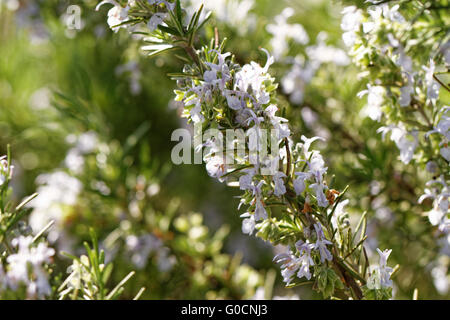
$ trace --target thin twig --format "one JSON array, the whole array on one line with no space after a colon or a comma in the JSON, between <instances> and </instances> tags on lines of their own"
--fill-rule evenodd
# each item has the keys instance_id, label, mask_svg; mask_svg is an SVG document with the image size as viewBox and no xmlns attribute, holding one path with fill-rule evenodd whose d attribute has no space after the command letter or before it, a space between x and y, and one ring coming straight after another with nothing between
<instances>
[{"instance_id":1,"label":"thin twig","mask_svg":"<svg viewBox=\"0 0 450 320\"><path fill-rule=\"evenodd\" d=\"M436 74L433 74L433 78L443 87L448 91L450 92L450 88L446 85L439 79L437 78Z\"/></svg>"}]
</instances>

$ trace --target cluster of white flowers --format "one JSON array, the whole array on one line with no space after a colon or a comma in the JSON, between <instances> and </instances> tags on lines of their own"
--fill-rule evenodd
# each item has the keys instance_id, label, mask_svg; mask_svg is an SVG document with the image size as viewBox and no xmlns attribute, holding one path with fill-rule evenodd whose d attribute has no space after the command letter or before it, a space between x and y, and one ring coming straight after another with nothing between
<instances>
[{"instance_id":1,"label":"cluster of white flowers","mask_svg":"<svg viewBox=\"0 0 450 320\"><path fill-rule=\"evenodd\" d=\"M2 277L1 273L5 271L0 270L0 275L3 281L8 287L16 291L20 285L25 285L27 289L27 293L29 297L42 297L50 294L51 290L48 280L48 273L44 266L51 262L51 258L55 253L54 249L50 248L44 243L41 242L36 245L33 244L33 237L29 236L25 237L21 236L12 240L12 245L17 248L17 253L10 254L7 258L7 272Z\"/></svg>"},{"instance_id":2,"label":"cluster of white flowers","mask_svg":"<svg viewBox=\"0 0 450 320\"><path fill-rule=\"evenodd\" d=\"M105 4L110 4L114 6L108 11L108 18L107 22L110 28L115 32L122 28L129 28L130 24L126 23L130 20L129 15L129 10L136 5L135 0L128 0L126 5L124 7L119 1L113 0L106 0L100 2L96 7L96 12ZM175 5L173 2L162 0L147 0L149 5L155 6L159 11L154 13L148 21L147 26L150 31L154 31L158 26L163 24L168 15L167 10L173 10ZM163 10L161 5L164 6Z\"/></svg>"},{"instance_id":3,"label":"cluster of white flowers","mask_svg":"<svg viewBox=\"0 0 450 320\"><path fill-rule=\"evenodd\" d=\"M234 165L223 156L214 156L221 144L220 139L207 141L204 145L210 148L204 159L208 173L222 181L228 179L223 176L241 166L250 164L251 168L243 169L239 178L239 188L245 191L239 207L244 204L249 207L243 215L242 232L251 235L259 221L269 219L265 202L274 197L282 201L287 191L286 181L289 175L278 169L279 161L288 166L288 156L284 149L279 154L253 159L251 151L260 150L263 143L261 129L275 129L277 133L275 144L280 145L284 140L292 148L291 135L286 119L277 116L278 107L270 103L271 92L267 90L273 80L267 72L274 59L270 55L264 68L253 62L240 68L225 59L231 55L217 52L217 63L207 63L208 69L204 72L203 81L194 80L190 83L184 82L182 87L177 91L178 99L184 102L186 110L184 115L196 124L206 122L213 103L217 110L217 101L221 101L226 107L224 113L229 110L234 127L242 128L248 137L248 147L250 155L243 158L235 159ZM318 137L308 138L302 135L302 141L294 148L301 151L295 161L292 182L295 195L305 197L304 212L308 213L314 205L324 208L330 206L337 192L329 190L324 177L327 171L324 160L318 151L309 149L314 141L323 139ZM277 257L277 261L286 263L282 267L285 280L288 282L294 272L298 270L299 277L304 276L310 279L309 267L312 263L310 255L311 249L315 249L320 256L321 262L333 260L331 253L326 247L332 243L325 238L321 224L315 224L316 231L315 244L297 242L301 257L297 258L293 252ZM270 180L264 171L268 167L277 169L271 172Z\"/></svg>"},{"instance_id":4,"label":"cluster of white flowers","mask_svg":"<svg viewBox=\"0 0 450 320\"><path fill-rule=\"evenodd\" d=\"M230 109L236 112L235 120L243 126L248 126L252 121L258 127L262 119L256 116L255 112L247 107L247 103L253 103L258 110L256 111L262 111L261 106L270 103L270 94L266 89L266 82L270 82L274 80L267 74L268 67L273 63L273 58L268 55L267 65L263 68L258 64L254 62L243 66L241 70L237 70L233 79L231 75L229 63L225 60L232 54L217 52L218 59L218 63L206 63L209 69L204 72L204 81L199 84L193 83L190 87L184 87L186 95L182 100L189 111L188 117L195 123L201 123L205 121L202 108L205 103L212 102L212 98L217 94L225 98ZM226 85L232 82L232 86Z\"/></svg>"},{"instance_id":5,"label":"cluster of white flowers","mask_svg":"<svg viewBox=\"0 0 450 320\"><path fill-rule=\"evenodd\" d=\"M408 28L408 24L399 11L399 5L379 4L368 8L366 17L362 10L352 6L346 8L342 11L343 15L341 26L344 31L343 40L351 48L350 53L356 62L365 60L367 55L374 49L387 56L397 65L404 83L399 89L398 103L402 107L406 107L411 104L414 93L419 91L413 86L419 86L423 83L429 100L435 103L439 94L440 84L434 79L435 63L431 58L428 66L423 66L415 71L412 58L406 55L404 47L394 34L403 34ZM375 85L368 84L368 89L357 94L360 98L367 94L367 104L362 113L377 121L381 121L383 114L382 108L386 103L388 91L392 95L390 85L375 82ZM395 136L391 139L396 142L401 152L409 153L416 143L417 138L414 131L407 132L401 122L386 128L395 130ZM378 31L390 26L389 30L384 30L387 34L387 43L383 45L379 43ZM411 155L401 157L403 162L408 163L411 159ZM384 135L387 129L379 129Z\"/></svg>"},{"instance_id":6,"label":"cluster of white flowers","mask_svg":"<svg viewBox=\"0 0 450 320\"><path fill-rule=\"evenodd\" d=\"M392 71L387 79L376 79L367 85L368 89L358 93L359 98L367 94L367 104L363 110L363 114L378 122L387 121L388 125L380 127L377 132L382 134L383 139L388 132L400 151L400 160L406 164L410 163L413 159L419 163L426 163L426 171L441 178L429 181L424 195L419 199L419 203L428 198L434 199L433 208L428 214L431 224L438 227L440 234L439 241L442 245L442 252L448 254L449 242L449 209L448 168L450 160L450 149L448 145L450 137L450 127L449 106L443 106L439 99L441 85L436 78L438 67L450 64L450 56L448 43L441 44L438 53L416 52L413 43L420 42L420 37L411 24L400 13L401 6L369 1L375 5L367 7L367 11L351 6L344 9L341 27L344 31L343 40L350 48L350 54L358 65L368 68L365 74L370 74L373 68L383 68L385 63ZM422 24L419 28L427 29ZM390 82L389 79L398 79Z\"/></svg>"},{"instance_id":7,"label":"cluster of white flowers","mask_svg":"<svg viewBox=\"0 0 450 320\"><path fill-rule=\"evenodd\" d=\"M38 242L31 236L17 236L11 242L9 246L5 235L1 246L6 252L0 252L1 259L0 260L0 291L7 289L17 290L25 286L28 298L41 298L50 294L51 290L48 280L49 276L46 267L47 264L51 262L51 258L55 253L54 249L50 248L43 242ZM0 188L8 187L8 181L12 176L13 166L9 166L9 162L5 155L0 158ZM18 227L17 231L21 233L26 229ZM4 201L2 193L2 204ZM3 212L0 212L0 216L2 216Z\"/></svg>"},{"instance_id":8,"label":"cluster of white flowers","mask_svg":"<svg viewBox=\"0 0 450 320\"><path fill-rule=\"evenodd\" d=\"M139 236L131 235L126 238L126 247L131 255L131 260L134 265L139 269L143 269L147 265L150 254L154 254L157 262L158 269L162 272L166 272L170 270L176 262L176 258L170 254L169 248L165 247L162 241L158 238L152 234L144 234L146 235Z\"/></svg>"},{"instance_id":9,"label":"cluster of white flowers","mask_svg":"<svg viewBox=\"0 0 450 320\"><path fill-rule=\"evenodd\" d=\"M450 188L442 175L440 178L435 180L431 180L426 183L425 194L419 198L419 203L422 203L425 199L429 198L433 199L433 208L428 213L428 217L430 222L433 226L437 226L441 234L440 236L442 248L441 249L442 253L450 256L450 229L449 208Z\"/></svg>"},{"instance_id":10,"label":"cluster of white flowers","mask_svg":"<svg viewBox=\"0 0 450 320\"><path fill-rule=\"evenodd\" d=\"M370 7L367 11L371 19L367 20L364 19L363 11L355 6L346 7L342 12L343 16L341 26L342 30L344 31L343 36L344 43L348 46L353 46L358 40L358 36L361 26L364 33L374 32L379 29L382 24L384 19L389 23L398 23L402 24L406 22L403 16L398 12L399 6L398 4L391 7L386 3ZM355 53L356 54L363 54L361 52Z\"/></svg>"},{"instance_id":11,"label":"cluster of white flowers","mask_svg":"<svg viewBox=\"0 0 450 320\"><path fill-rule=\"evenodd\" d=\"M290 136L290 130L286 124L287 120L276 115L278 108L270 102L270 93L266 88L267 83L273 80L267 72L274 59L268 54L268 60L264 68L254 62L236 70L232 78L230 70L237 67L228 63L226 59L230 54L217 53L218 57L218 63L207 63L209 68L204 73L204 81L193 81L177 92L179 99L183 101L186 107L185 116L195 123L202 123L206 121L205 115L219 96L233 114L236 125L245 130L247 136L249 136L248 147L250 155L242 159L235 159L235 165L252 164L252 168L243 170L239 180L240 189L246 191L250 197L249 202L245 196L240 203L250 204L250 211L243 214L244 219L243 226L244 233L252 234L256 221L268 218L264 203L264 198L271 195L282 199L286 191L285 180L288 176L284 172L276 170L271 172L272 176L271 182L264 178L264 169L276 167L281 158L287 163L286 154L268 155L265 159L253 158L251 151L260 151L264 143L261 128L275 129L277 133L277 145ZM328 188L323 177L327 170L323 159L318 151L309 151L311 144L320 138L316 137L309 139L303 136L303 143L298 145L302 152L302 158L301 162L307 165L308 170L295 172L296 178L293 183L296 194L300 195L306 190L311 191L312 195L306 195L308 204L315 199L320 207L325 207L329 205L325 192ZM224 156L213 156L220 149L221 140L208 140L205 146L211 146L205 158L207 171L212 176L222 180L222 176L234 168Z\"/></svg>"},{"instance_id":12,"label":"cluster of white flowers","mask_svg":"<svg viewBox=\"0 0 450 320\"><path fill-rule=\"evenodd\" d=\"M95 132L90 131L77 136L72 134L66 137L66 141L73 146L67 153L65 158L64 163L67 168L74 173L78 174L83 171L84 165L84 157L85 155L93 152L97 149L99 141Z\"/></svg>"},{"instance_id":13,"label":"cluster of white flowers","mask_svg":"<svg viewBox=\"0 0 450 320\"><path fill-rule=\"evenodd\" d=\"M287 21L294 15L294 9L287 7L281 13L274 18L275 23L267 25L267 30L272 36L270 43L274 57L279 61L291 66L289 71L282 77L281 82L284 93L290 96L289 98L292 103L299 104L303 102L306 86L312 79L322 64L333 63L339 66L343 66L348 65L350 61L346 53L342 50L326 44L327 33L323 32L318 33L315 45L306 46L311 41L305 29L299 23L291 24ZM305 47L306 57L300 54L294 57L289 56L290 41L306 47Z\"/></svg>"},{"instance_id":14,"label":"cluster of white flowers","mask_svg":"<svg viewBox=\"0 0 450 320\"><path fill-rule=\"evenodd\" d=\"M33 208L29 221L33 230L37 232L47 225L50 221L54 221L54 227L49 231L48 240L52 243L57 242L59 249L71 252L73 240L65 229L68 216L70 213L67 208L73 206L77 203L79 195L83 189L83 185L81 181L73 176L83 172L85 164L85 156L98 150L100 145L96 132L89 131L79 135L69 134L65 140L72 146L68 151L64 160L64 166L69 170L70 174L62 170L58 170L47 174L42 174L37 177L36 182L39 185L37 189L39 196L29 203L29 206ZM108 188L105 186L99 186L97 181L93 181L91 186L95 189ZM102 193L107 193L110 191L104 189Z\"/></svg>"},{"instance_id":15,"label":"cluster of white flowers","mask_svg":"<svg viewBox=\"0 0 450 320\"><path fill-rule=\"evenodd\" d=\"M283 277L283 281L288 285L291 283L295 274L299 278L304 277L309 280L311 279L310 267L314 265L314 262L311 256L311 250L314 249L314 245L310 243L305 243L299 239L295 246L299 254L299 257L290 250L286 253L282 253L274 257L274 261L277 263L283 263L280 268L282 269L281 273Z\"/></svg>"},{"instance_id":16,"label":"cluster of white flowers","mask_svg":"<svg viewBox=\"0 0 450 320\"><path fill-rule=\"evenodd\" d=\"M270 43L272 47L272 51L274 56L277 60L281 58L287 54L289 47L289 42L292 41L299 44L304 45L308 44L310 39L307 33L302 25L297 23L293 24L288 23L288 19L294 15L294 10L288 7L284 9L281 13L274 18L275 22L274 24L270 24L267 26L267 30L272 36Z\"/></svg>"},{"instance_id":17,"label":"cluster of white flowers","mask_svg":"<svg viewBox=\"0 0 450 320\"><path fill-rule=\"evenodd\" d=\"M332 63L338 66L345 66L350 63L350 59L344 50L325 44L328 37L327 32L321 31L317 36L316 40L316 44L309 46L305 48L307 54L310 61L315 63L319 65L321 64Z\"/></svg>"},{"instance_id":18,"label":"cluster of white flowers","mask_svg":"<svg viewBox=\"0 0 450 320\"><path fill-rule=\"evenodd\" d=\"M391 7L387 4L380 4L368 8L366 17L362 10L358 9L354 6L347 7L342 11L343 15L341 27L344 30L343 39L346 45L351 47L350 53L354 58L356 62L365 59L367 54L371 52L371 47L379 49L383 54L390 55L394 63L398 66L404 80L404 85L399 89L400 93L398 100L400 106L403 107L409 106L411 102L411 95L415 93L414 85L418 85L420 77L424 78L424 83L427 89L427 95L430 100L437 100L439 91L439 84L433 77L435 70L435 62L430 58L430 67L422 66L422 70L414 70L413 61L405 52L405 48L394 34L401 34L408 28L408 24L399 11L399 5L395 5ZM368 93L368 101L367 108L371 109L366 113L374 120L380 121L382 115L381 106L383 105L386 92L384 86L373 86L369 85L367 90L360 94L360 98L364 93ZM388 44L382 45L378 44L379 39L377 33L387 26L392 26L387 30L383 30L386 34ZM362 39L364 36L364 44Z\"/></svg>"},{"instance_id":19,"label":"cluster of white flowers","mask_svg":"<svg viewBox=\"0 0 450 320\"><path fill-rule=\"evenodd\" d=\"M302 149L303 155L305 159L310 159L305 161L308 166L308 171L295 172L296 178L293 183L296 194L299 195L303 193L306 188L305 181L313 182L309 186L315 193L318 205L321 207L327 207L329 204L327 197L323 192L329 188L325 185L324 175L328 168L324 166L326 164L318 151L309 151L310 146L315 140L324 140L319 137L314 137L309 139L303 136L301 138L303 142ZM307 202L309 202L308 195L307 198Z\"/></svg>"},{"instance_id":20,"label":"cluster of white flowers","mask_svg":"<svg viewBox=\"0 0 450 320\"><path fill-rule=\"evenodd\" d=\"M359 30L363 16L362 15L362 11L358 10L356 6L350 6L345 8L342 12L343 16L341 24L341 27L344 32L342 37L344 42L347 46L352 46L356 41L357 37L357 33Z\"/></svg>"},{"instance_id":21,"label":"cluster of white flowers","mask_svg":"<svg viewBox=\"0 0 450 320\"><path fill-rule=\"evenodd\" d=\"M73 240L65 230L66 217L68 213L65 207L75 205L78 200L78 196L83 188L82 183L77 179L62 171L54 171L56 172L40 175L35 181L40 185L37 190L39 196L31 201L28 205L33 208L29 221L30 225L35 232L42 230L50 221L54 221L54 226L49 232L48 239L51 243L58 242L58 248L70 252L72 251L72 244Z\"/></svg>"},{"instance_id":22,"label":"cluster of white flowers","mask_svg":"<svg viewBox=\"0 0 450 320\"><path fill-rule=\"evenodd\" d=\"M311 279L310 267L315 265L310 252L315 249L319 254L321 263L324 263L326 260L331 261L333 258L326 245L332 245L332 242L326 239L324 235L322 225L317 222L314 226L316 237L316 242L314 243L305 242L300 240L295 243L296 252L294 252L289 248L287 253L282 253L275 256L274 261L278 263L284 263L281 265L283 280L288 285L292 282L294 274L300 279L304 277L309 280Z\"/></svg>"}]
</instances>

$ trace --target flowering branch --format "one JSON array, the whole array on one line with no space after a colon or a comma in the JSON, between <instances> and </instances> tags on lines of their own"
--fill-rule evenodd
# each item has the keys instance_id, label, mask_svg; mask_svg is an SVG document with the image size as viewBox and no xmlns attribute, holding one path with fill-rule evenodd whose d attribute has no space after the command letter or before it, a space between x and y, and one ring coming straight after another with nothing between
<instances>
[{"instance_id":1,"label":"flowering branch","mask_svg":"<svg viewBox=\"0 0 450 320\"><path fill-rule=\"evenodd\" d=\"M132 31L140 26L139 34L146 34L144 41L152 44L141 48L149 51L149 57L170 50L182 49L193 64L186 64L182 74L172 75L177 82L176 99L184 104L184 116L197 128L215 130L215 134L204 142L197 150L205 149L204 159L208 173L220 181L238 185L243 192L239 207L246 206L242 228L244 233L251 234L257 229L257 236L274 244L284 244L289 246L288 252L275 256L274 261L282 263L282 275L288 286L303 284L300 280L304 277L308 280L314 277L314 287L326 297L337 296L361 299L368 296L374 290L384 297L390 297L390 285L380 280L380 276L389 279L390 271L386 269L376 275L370 275L371 281L366 281L367 258L363 246L366 230L361 230L360 240L356 240L357 230L353 232L342 209L348 201L342 201L343 195L327 184L325 162L318 151L310 149L312 143L320 138L316 137L309 139L302 136L302 142L294 145L287 119L278 116L275 96L277 84L267 71L275 59L265 50L267 61L264 67L254 62L242 66L236 63L232 53L224 52L225 40L219 44L217 32L209 45L195 49L196 35L209 16L200 22L203 6L185 23L185 15L179 0L173 2L161 0L139 1L127 1L126 6L117 2L107 15L117 17L119 24L109 23L113 30L129 25ZM226 144L224 156L222 133L227 129L240 134L247 153L241 154L233 145ZM375 282L383 285L366 287L366 282ZM281 208L272 210L272 204L276 204ZM273 133L268 141L266 131ZM116 15L125 9L127 14ZM285 152L279 151L284 144Z\"/></svg>"}]
</instances>

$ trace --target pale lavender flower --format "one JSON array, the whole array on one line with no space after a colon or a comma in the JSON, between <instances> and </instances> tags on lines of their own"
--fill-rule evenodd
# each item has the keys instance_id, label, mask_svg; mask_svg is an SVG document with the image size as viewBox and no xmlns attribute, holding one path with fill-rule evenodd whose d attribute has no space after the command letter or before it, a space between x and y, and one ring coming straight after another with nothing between
<instances>
[{"instance_id":1,"label":"pale lavender flower","mask_svg":"<svg viewBox=\"0 0 450 320\"><path fill-rule=\"evenodd\" d=\"M252 190L253 186L253 183L252 183L254 175L256 174L256 170L253 168L249 169L246 169L241 172L247 173L239 178L239 185L241 190Z\"/></svg>"},{"instance_id":2,"label":"pale lavender flower","mask_svg":"<svg viewBox=\"0 0 450 320\"><path fill-rule=\"evenodd\" d=\"M285 93L289 95L290 101L295 104L299 104L303 102L304 98L304 91L307 85L311 80L315 74L319 66L316 61L311 61L305 62L303 57L297 56L292 62L292 66L290 70L285 74L281 80L282 88Z\"/></svg>"},{"instance_id":3,"label":"pale lavender flower","mask_svg":"<svg viewBox=\"0 0 450 320\"><path fill-rule=\"evenodd\" d=\"M330 245L333 243L332 242L326 239L321 225L320 223L315 223L314 226L316 232L317 238L315 245L314 244L314 249L319 251L322 263L326 260L331 261L332 259L332 255L328 249L327 249L326 245Z\"/></svg>"},{"instance_id":4,"label":"pale lavender flower","mask_svg":"<svg viewBox=\"0 0 450 320\"><path fill-rule=\"evenodd\" d=\"M206 169L208 173L211 177L217 178L218 180L222 182L223 180L222 176L226 173L226 163L225 158L222 154L222 156L217 156L209 157L205 159L206 163Z\"/></svg>"},{"instance_id":5,"label":"pale lavender flower","mask_svg":"<svg viewBox=\"0 0 450 320\"><path fill-rule=\"evenodd\" d=\"M384 100L385 88L381 86L371 86L369 83L367 86L368 89L360 92L356 95L360 98L367 94L368 98L367 99L367 103L363 112L373 120L377 121L381 121L382 112L381 108L383 104Z\"/></svg>"},{"instance_id":6,"label":"pale lavender flower","mask_svg":"<svg viewBox=\"0 0 450 320\"><path fill-rule=\"evenodd\" d=\"M349 6L344 8L342 12L343 16L341 24L341 27L344 32L342 36L345 45L350 47L353 46L356 41L357 35L356 35L361 25L363 17L362 12L355 6Z\"/></svg>"},{"instance_id":7,"label":"pale lavender flower","mask_svg":"<svg viewBox=\"0 0 450 320\"><path fill-rule=\"evenodd\" d=\"M294 174L298 177L293 181L294 189L297 195L300 195L305 189L306 188L305 181L307 179L311 176L310 175L309 173L301 172L297 172Z\"/></svg>"},{"instance_id":8,"label":"pale lavender flower","mask_svg":"<svg viewBox=\"0 0 450 320\"><path fill-rule=\"evenodd\" d=\"M175 256L171 255L170 254L170 249L166 247L163 247L158 250L156 258L157 266L160 272L168 272L172 269L176 262L176 260Z\"/></svg>"},{"instance_id":9,"label":"pale lavender flower","mask_svg":"<svg viewBox=\"0 0 450 320\"><path fill-rule=\"evenodd\" d=\"M393 269L387 266L387 261L392 251L391 249L382 251L381 250L377 248L377 252L379 253L380 257L379 265L380 275L380 283L382 287L392 287L392 280L390 280L390 275L392 274L393 270Z\"/></svg>"},{"instance_id":10,"label":"pale lavender flower","mask_svg":"<svg viewBox=\"0 0 450 320\"><path fill-rule=\"evenodd\" d=\"M434 133L438 133L445 137L448 140L450 140L450 117L445 115L440 119L440 120L437 125L433 130L427 132L427 136Z\"/></svg>"},{"instance_id":11,"label":"pale lavender flower","mask_svg":"<svg viewBox=\"0 0 450 320\"><path fill-rule=\"evenodd\" d=\"M266 28L268 32L273 36L270 41L274 55L275 57L280 58L287 53L289 48L288 43L291 39L297 43L305 45L309 42L309 37L302 25L298 24L292 24L288 23L288 19L294 14L294 10L291 8L285 8L281 13L274 17L275 23L269 24Z\"/></svg>"},{"instance_id":12,"label":"pale lavender flower","mask_svg":"<svg viewBox=\"0 0 450 320\"><path fill-rule=\"evenodd\" d=\"M408 164L412 160L415 150L418 145L417 132L413 132L409 133L403 128L398 126L390 125L385 127L381 127L376 131L382 134L383 140L388 132L391 132L391 140L395 142L397 146L400 151L400 159L403 163Z\"/></svg>"},{"instance_id":13,"label":"pale lavender flower","mask_svg":"<svg viewBox=\"0 0 450 320\"><path fill-rule=\"evenodd\" d=\"M450 161L450 147L444 147L440 149L440 153L444 159L445 158L449 163Z\"/></svg>"},{"instance_id":14,"label":"pale lavender flower","mask_svg":"<svg viewBox=\"0 0 450 320\"><path fill-rule=\"evenodd\" d=\"M260 197L256 197L255 200L255 219L256 221L263 220L267 219L267 213L264 207L264 205Z\"/></svg>"},{"instance_id":15,"label":"pale lavender flower","mask_svg":"<svg viewBox=\"0 0 450 320\"><path fill-rule=\"evenodd\" d=\"M116 32L121 28L125 28L128 26L124 25L119 25L122 23L128 20L128 12L130 8L128 5L126 7L122 7L117 1L113 0L104 0L106 1L102 1L96 6L95 10L98 11L102 5L106 4L110 4L113 5L113 9L112 7L108 12L108 18L107 22L111 29L115 32Z\"/></svg>"},{"instance_id":16,"label":"pale lavender flower","mask_svg":"<svg viewBox=\"0 0 450 320\"><path fill-rule=\"evenodd\" d=\"M414 87L410 84L407 85L400 88L401 94L399 101L400 106L405 107L410 105L411 101L411 95L412 95L414 91Z\"/></svg>"},{"instance_id":17,"label":"pale lavender flower","mask_svg":"<svg viewBox=\"0 0 450 320\"><path fill-rule=\"evenodd\" d=\"M96 133L92 131L88 131L78 136L71 134L66 137L66 141L73 145L66 155L64 162L66 167L73 172L78 174L82 172L85 162L84 157L85 155L95 151L99 143L98 138Z\"/></svg>"},{"instance_id":18,"label":"pale lavender flower","mask_svg":"<svg viewBox=\"0 0 450 320\"><path fill-rule=\"evenodd\" d=\"M284 123L288 122L288 120L284 118L276 116L276 111L277 113L278 109L275 105L269 105L265 110L264 112L270 120L272 124L274 129L276 130L277 138L279 140L286 138L288 138L291 134L289 127Z\"/></svg>"},{"instance_id":19,"label":"pale lavender flower","mask_svg":"<svg viewBox=\"0 0 450 320\"><path fill-rule=\"evenodd\" d=\"M253 232L255 228L255 219L254 215L249 214L251 213L246 212L239 217L244 218L245 218L242 222L242 232L245 234L251 235Z\"/></svg>"},{"instance_id":20,"label":"pale lavender flower","mask_svg":"<svg viewBox=\"0 0 450 320\"><path fill-rule=\"evenodd\" d=\"M230 71L227 63L226 62L227 57L231 56L231 53L227 52L228 53L221 53L215 50L213 50L217 55L218 59L218 63L216 64L211 63L207 62L207 66L209 66L211 70L207 70L204 74L204 79L206 83L215 86L217 86L219 90L223 91L224 95L225 93L230 91L224 91L225 85L231 78Z\"/></svg>"},{"instance_id":21,"label":"pale lavender flower","mask_svg":"<svg viewBox=\"0 0 450 320\"><path fill-rule=\"evenodd\" d=\"M324 193L324 189L328 189L327 188L324 184L320 183L315 183L310 185L310 188L314 190L316 194L316 198L317 202L320 207L327 207L329 204L327 199Z\"/></svg>"},{"instance_id":22,"label":"pale lavender flower","mask_svg":"<svg viewBox=\"0 0 450 320\"><path fill-rule=\"evenodd\" d=\"M143 269L147 264L150 253L162 246L161 240L150 234L146 234L141 236L129 235L125 241L127 250L131 255L131 260L135 267L139 269Z\"/></svg>"},{"instance_id":23,"label":"pale lavender flower","mask_svg":"<svg viewBox=\"0 0 450 320\"><path fill-rule=\"evenodd\" d=\"M448 270L448 264L442 261L438 261L436 266L431 270L431 274L433 278L433 283L438 292L442 295L446 295L449 291L450 287L450 282Z\"/></svg>"},{"instance_id":24,"label":"pale lavender flower","mask_svg":"<svg viewBox=\"0 0 450 320\"><path fill-rule=\"evenodd\" d=\"M303 142L303 147L302 149L305 159L309 159L311 155L314 152L310 152L309 150L312 143L318 140L325 141L325 139L321 137L316 136L311 138L308 138L303 135L302 134L301 139Z\"/></svg>"},{"instance_id":25,"label":"pale lavender flower","mask_svg":"<svg viewBox=\"0 0 450 320\"><path fill-rule=\"evenodd\" d=\"M368 289L379 289L392 287L392 281L390 277L393 271L393 269L387 266L387 260L392 250L386 250L382 251L377 248L376 250L380 256L379 265L371 267L371 274L367 282Z\"/></svg>"},{"instance_id":26,"label":"pale lavender flower","mask_svg":"<svg viewBox=\"0 0 450 320\"><path fill-rule=\"evenodd\" d=\"M115 73L119 76L125 73L129 74L128 78L129 80L129 85L130 91L132 95L137 95L142 92L142 87L140 82L142 75L142 73L139 67L139 65L137 61L130 61L130 62L117 66L115 70Z\"/></svg>"},{"instance_id":27,"label":"pale lavender flower","mask_svg":"<svg viewBox=\"0 0 450 320\"><path fill-rule=\"evenodd\" d=\"M281 197L282 195L286 193L286 188L284 184L283 178L285 178L287 177L285 173L281 172L276 172L274 176L273 177L274 185L275 183L274 193L277 197Z\"/></svg>"},{"instance_id":28,"label":"pale lavender flower","mask_svg":"<svg viewBox=\"0 0 450 320\"><path fill-rule=\"evenodd\" d=\"M304 277L309 280L311 279L310 267L314 265L314 263L311 257L311 251L315 245L309 243L305 243L300 240L295 245L300 255L298 258L289 248L288 252L279 254L274 257L273 261L276 263L283 263L281 266L281 273L283 277L283 281L288 285L292 282L294 274L299 278Z\"/></svg>"},{"instance_id":29,"label":"pale lavender flower","mask_svg":"<svg viewBox=\"0 0 450 320\"><path fill-rule=\"evenodd\" d=\"M401 7L397 4L391 7L390 8L388 4L382 4L381 7L383 11L383 16L387 19L391 20L393 22L403 23L405 22L405 18L398 12L398 9Z\"/></svg>"},{"instance_id":30,"label":"pale lavender flower","mask_svg":"<svg viewBox=\"0 0 450 320\"><path fill-rule=\"evenodd\" d=\"M297 250L300 254L300 261L301 265L297 273L297 277L300 278L304 277L309 280L311 279L310 267L314 265L313 259L311 257L311 250L314 249L314 244L308 243L306 243L301 240L300 240L296 242L295 246Z\"/></svg>"},{"instance_id":31,"label":"pale lavender flower","mask_svg":"<svg viewBox=\"0 0 450 320\"><path fill-rule=\"evenodd\" d=\"M251 11L254 4L254 0L211 0L207 1L203 0L189 0L187 9L189 16L192 16L197 9L204 4L204 8L203 12L208 11L214 12L214 15L217 20L227 24L228 27L235 28L238 33L242 36L246 34L255 27L256 17ZM204 17L204 13L200 17L200 24Z\"/></svg>"},{"instance_id":32,"label":"pale lavender flower","mask_svg":"<svg viewBox=\"0 0 450 320\"><path fill-rule=\"evenodd\" d=\"M309 167L309 172L313 178L314 178L317 183L322 184L323 180L323 176L326 172L328 168L324 166L326 164L325 163L322 156L318 152L314 152L312 156L310 161L308 162L307 163Z\"/></svg>"},{"instance_id":33,"label":"pale lavender flower","mask_svg":"<svg viewBox=\"0 0 450 320\"><path fill-rule=\"evenodd\" d=\"M448 186L445 180L444 176L440 176L439 179L427 181L426 186L437 185L443 186L440 192L438 193L429 189L425 189L425 194L420 197L419 199L419 203L421 203L424 199L429 198L433 198L437 203L439 207L442 212L446 213L448 212L449 204L450 190L450 186Z\"/></svg>"},{"instance_id":34,"label":"pale lavender flower","mask_svg":"<svg viewBox=\"0 0 450 320\"><path fill-rule=\"evenodd\" d=\"M151 32L152 32L158 28L158 26L162 24L167 15L166 13L156 13L152 15L147 24L148 27Z\"/></svg>"},{"instance_id":35,"label":"pale lavender flower","mask_svg":"<svg viewBox=\"0 0 450 320\"><path fill-rule=\"evenodd\" d=\"M283 277L283 280L288 286L291 282L293 277L299 268L301 264L300 263L300 259L297 257L289 250L288 253L282 253L275 256L273 260L276 263L283 263L281 266L281 273Z\"/></svg>"}]
</instances>

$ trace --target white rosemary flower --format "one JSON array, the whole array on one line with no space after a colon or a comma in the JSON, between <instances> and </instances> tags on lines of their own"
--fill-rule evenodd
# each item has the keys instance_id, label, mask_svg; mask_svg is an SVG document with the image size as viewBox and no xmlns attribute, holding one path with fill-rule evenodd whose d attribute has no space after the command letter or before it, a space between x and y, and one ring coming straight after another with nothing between
<instances>
[{"instance_id":1,"label":"white rosemary flower","mask_svg":"<svg viewBox=\"0 0 450 320\"><path fill-rule=\"evenodd\" d=\"M363 112L373 120L377 121L381 121L382 112L381 108L383 104L384 100L385 88L381 86L372 86L368 83L367 88L369 88L358 93L358 97L361 98L367 94L368 98L367 99L367 103Z\"/></svg>"},{"instance_id":2,"label":"white rosemary flower","mask_svg":"<svg viewBox=\"0 0 450 320\"><path fill-rule=\"evenodd\" d=\"M393 271L393 269L387 266L387 260L392 251L393 250L386 250L382 251L377 248L377 251L380 257L379 265L371 268L371 275L368 281L367 286L371 289L376 289L387 288L392 287L392 281L390 277Z\"/></svg>"},{"instance_id":3,"label":"white rosemary flower","mask_svg":"<svg viewBox=\"0 0 450 320\"><path fill-rule=\"evenodd\" d=\"M269 24L266 28L269 33L272 34L271 44L273 53L276 58L280 58L287 53L289 46L289 40L292 40L297 43L305 45L309 42L309 37L302 25L298 24L292 24L288 23L288 19L294 14L294 10L291 8L285 8L281 13L274 18L275 23Z\"/></svg>"},{"instance_id":4,"label":"white rosemary flower","mask_svg":"<svg viewBox=\"0 0 450 320\"><path fill-rule=\"evenodd\" d=\"M44 265L51 262L51 258L55 253L54 249L47 247L45 243L40 243L36 246L33 245L33 237L29 236L27 237L21 236L12 240L12 245L18 249L17 253L12 254L7 258L8 266L7 278L8 286L14 289L18 287L19 284L25 284L27 287L27 293L31 296L44 296L50 294L51 290L48 280L48 275Z\"/></svg>"},{"instance_id":5,"label":"white rosemary flower","mask_svg":"<svg viewBox=\"0 0 450 320\"><path fill-rule=\"evenodd\" d=\"M104 0L99 3L96 7L96 11L98 11L102 5L106 4L110 4L114 6L108 11L108 18L107 22L111 29L115 32L116 32L121 28L125 28L128 26L124 25L119 25L128 20L128 12L130 8L128 5L126 7L122 7L117 1L113 0Z\"/></svg>"},{"instance_id":6,"label":"white rosemary flower","mask_svg":"<svg viewBox=\"0 0 450 320\"><path fill-rule=\"evenodd\" d=\"M333 243L325 238L322 227L320 223L315 223L314 226L316 232L317 238L316 242L314 246L314 249L319 251L322 264L326 260L331 261L332 259L332 255L328 249L327 249L326 245L330 245L333 244Z\"/></svg>"}]
</instances>

